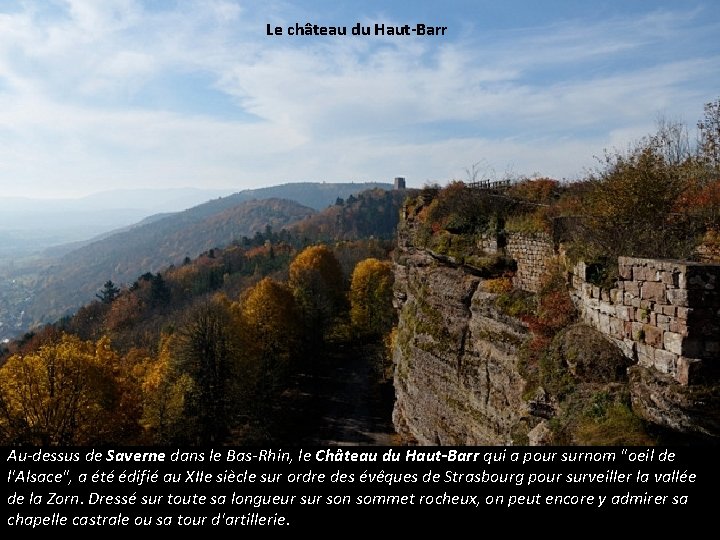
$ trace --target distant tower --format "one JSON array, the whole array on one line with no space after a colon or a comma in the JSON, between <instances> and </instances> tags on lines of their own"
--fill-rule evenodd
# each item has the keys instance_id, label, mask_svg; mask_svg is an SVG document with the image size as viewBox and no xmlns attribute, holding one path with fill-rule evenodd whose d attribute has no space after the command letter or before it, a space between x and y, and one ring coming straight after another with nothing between
<instances>
[{"instance_id":1,"label":"distant tower","mask_svg":"<svg viewBox=\"0 0 720 540\"><path fill-rule=\"evenodd\" d=\"M406 189L406 181L405 177L399 176L394 178L394 189L397 190L402 190Z\"/></svg>"}]
</instances>

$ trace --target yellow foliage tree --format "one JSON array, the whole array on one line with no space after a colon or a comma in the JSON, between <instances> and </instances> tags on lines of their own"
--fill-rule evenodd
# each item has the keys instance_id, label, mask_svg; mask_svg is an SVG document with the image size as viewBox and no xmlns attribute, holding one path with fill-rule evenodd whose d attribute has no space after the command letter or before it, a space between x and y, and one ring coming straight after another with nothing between
<instances>
[{"instance_id":1,"label":"yellow foliage tree","mask_svg":"<svg viewBox=\"0 0 720 540\"><path fill-rule=\"evenodd\" d=\"M284 378L293 355L298 350L300 331L300 318L293 293L287 285L266 277L249 290L240 301L240 307L249 360L248 373L256 375L259 404L270 399L279 382Z\"/></svg>"},{"instance_id":2,"label":"yellow foliage tree","mask_svg":"<svg viewBox=\"0 0 720 540\"><path fill-rule=\"evenodd\" d=\"M5 444L62 445L82 445L112 442L121 439L123 422L119 422L115 410L119 400L119 392L112 373L113 363L117 358L106 337L97 342L83 341L73 335L63 334L58 341L44 346L29 355L13 355L0 369L0 436Z\"/></svg>"},{"instance_id":3,"label":"yellow foliage tree","mask_svg":"<svg viewBox=\"0 0 720 540\"><path fill-rule=\"evenodd\" d=\"M143 366L142 381L142 394L143 412L141 422L142 427L148 432L152 441L160 443L167 443L173 441L177 432L182 430L182 424L187 396L193 391L193 379L186 373L178 373L172 360L173 336L162 336L160 346L160 351L156 361L149 362Z\"/></svg>"},{"instance_id":4,"label":"yellow foliage tree","mask_svg":"<svg viewBox=\"0 0 720 540\"><path fill-rule=\"evenodd\" d=\"M394 276L390 263L381 261L375 258L369 258L359 262L355 267L352 276L350 291L350 299L351 305L350 314L353 327L361 333L381 335L390 330L394 321L395 313L392 303Z\"/></svg>"},{"instance_id":5,"label":"yellow foliage tree","mask_svg":"<svg viewBox=\"0 0 720 540\"><path fill-rule=\"evenodd\" d=\"M345 300L344 280L341 266L333 252L326 245L317 245L306 248L296 256L289 268L289 284L310 329L321 331L330 319L338 314L344 306Z\"/></svg>"},{"instance_id":6,"label":"yellow foliage tree","mask_svg":"<svg viewBox=\"0 0 720 540\"><path fill-rule=\"evenodd\" d=\"M246 326L247 338L261 356L274 356L279 361L286 361L295 349L299 333L299 316L295 299L292 292L288 286L271 278L266 277L246 292L241 302L241 310Z\"/></svg>"}]
</instances>

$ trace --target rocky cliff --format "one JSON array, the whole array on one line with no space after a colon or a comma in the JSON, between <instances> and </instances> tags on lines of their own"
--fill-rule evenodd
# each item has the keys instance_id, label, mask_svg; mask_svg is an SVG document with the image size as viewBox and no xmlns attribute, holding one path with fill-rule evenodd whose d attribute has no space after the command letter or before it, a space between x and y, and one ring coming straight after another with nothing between
<instances>
[{"instance_id":1,"label":"rocky cliff","mask_svg":"<svg viewBox=\"0 0 720 540\"><path fill-rule=\"evenodd\" d=\"M512 276L513 286L537 294L541 275L558 252L557 246L546 245L535 235L525 242L515 237L496 250L483 240L476 243L482 252L467 258L433 249L432 242L417 240L428 233L419 230L423 202L406 208L398 230L398 248L395 258L395 305L400 316L393 349L396 399L393 415L394 426L406 444L433 445L585 444L650 444L661 441L657 436L680 435L672 442L693 442L697 435L704 441L717 441L720 434L719 388L714 383L688 386L686 381L638 357L637 351L647 351L651 333L646 320L644 333L613 336L603 331L602 319L608 293L579 295L572 282L578 275L567 272L568 290L578 308L578 324L549 338L536 366L529 366L527 350L534 340L528 324L499 307L497 290L492 286L502 272L490 272L474 263L486 256L505 254L516 263ZM634 311L633 317L652 316L656 311L665 314L658 321L669 319L670 308L658 301L648 305L641 293L637 298L625 295L623 299ZM625 314L626 305L612 308ZM703 360L714 366L714 357ZM590 290L583 282L579 290Z\"/></svg>"},{"instance_id":2,"label":"rocky cliff","mask_svg":"<svg viewBox=\"0 0 720 540\"><path fill-rule=\"evenodd\" d=\"M482 278L469 272L467 268L442 262L427 252L406 246L396 263L396 304L400 312L395 348L395 378L396 400L393 419L397 432L408 442L423 445L482 445L511 444L514 430L522 428L526 418L526 405L522 397L525 382L519 373L517 349L527 336L527 329L520 321L501 315L489 300L495 295L482 291Z\"/></svg>"}]
</instances>

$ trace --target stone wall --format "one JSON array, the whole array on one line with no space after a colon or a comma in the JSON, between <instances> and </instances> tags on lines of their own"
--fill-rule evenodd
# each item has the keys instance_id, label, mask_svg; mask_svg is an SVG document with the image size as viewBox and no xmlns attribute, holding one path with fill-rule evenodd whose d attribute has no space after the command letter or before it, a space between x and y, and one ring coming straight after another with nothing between
<instances>
[{"instance_id":1,"label":"stone wall","mask_svg":"<svg viewBox=\"0 0 720 540\"><path fill-rule=\"evenodd\" d=\"M584 321L616 341L629 357L636 359L639 364L673 376L681 384L703 383L707 378L714 378L720 354L720 265L714 265L684 261L619 257L620 278L613 289L605 290L587 283L587 268L582 262L576 265L571 276L572 292Z\"/></svg>"},{"instance_id":2,"label":"stone wall","mask_svg":"<svg viewBox=\"0 0 720 540\"><path fill-rule=\"evenodd\" d=\"M574 265L569 277L572 296L584 322L595 328L618 344L628 357L637 361L639 365L653 368L672 377L681 384L703 384L720 379L720 265L685 261L619 257L620 278L613 289L602 289L589 283L590 268L583 263ZM517 262L517 272L513 279L514 286L525 291L539 292L542 277L562 250L548 234L508 233L506 253Z\"/></svg>"},{"instance_id":3,"label":"stone wall","mask_svg":"<svg viewBox=\"0 0 720 540\"><path fill-rule=\"evenodd\" d=\"M517 270L513 279L513 285L519 289L531 292L539 292L542 276L546 274L555 255L554 244L550 235L545 233L507 233L506 253L515 260L517 265Z\"/></svg>"}]
</instances>

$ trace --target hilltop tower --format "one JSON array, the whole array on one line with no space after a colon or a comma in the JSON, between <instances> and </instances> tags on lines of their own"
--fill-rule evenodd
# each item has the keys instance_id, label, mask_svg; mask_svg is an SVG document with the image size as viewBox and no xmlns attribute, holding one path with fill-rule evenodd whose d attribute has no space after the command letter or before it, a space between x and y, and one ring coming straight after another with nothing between
<instances>
[{"instance_id":1,"label":"hilltop tower","mask_svg":"<svg viewBox=\"0 0 720 540\"><path fill-rule=\"evenodd\" d=\"M394 189L397 190L402 190L406 189L406 181L405 177L401 176L399 176L394 178Z\"/></svg>"}]
</instances>

